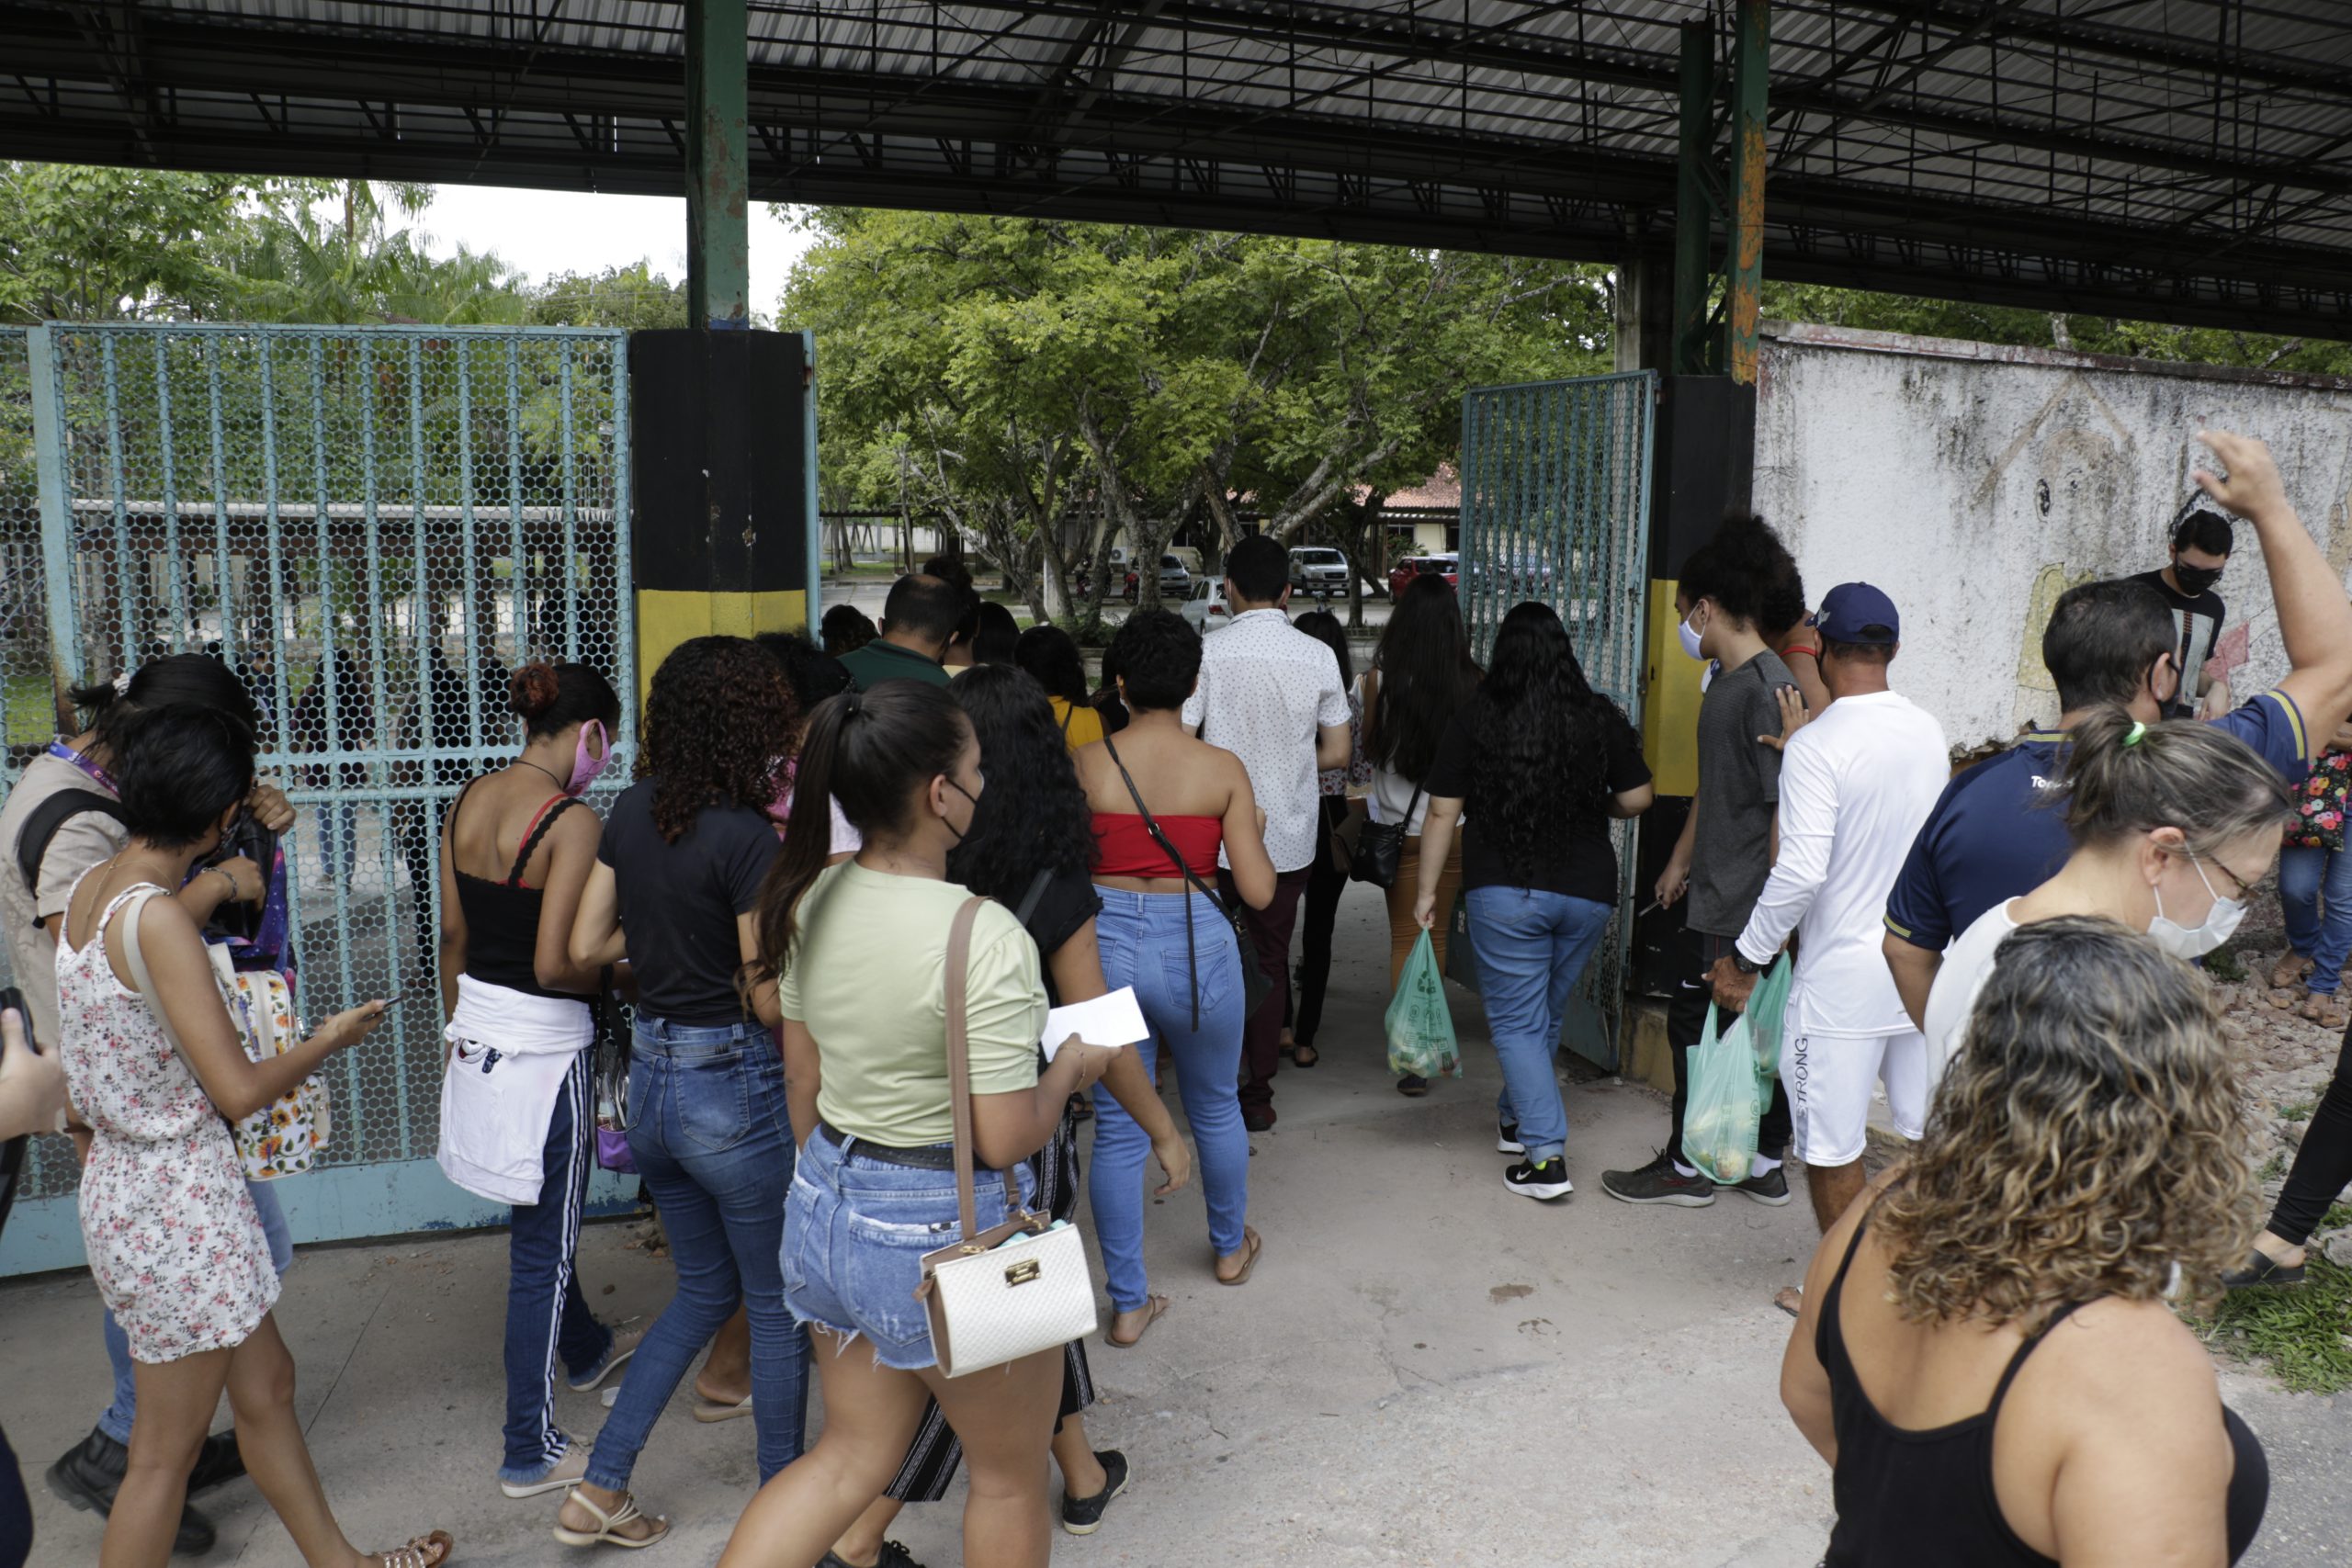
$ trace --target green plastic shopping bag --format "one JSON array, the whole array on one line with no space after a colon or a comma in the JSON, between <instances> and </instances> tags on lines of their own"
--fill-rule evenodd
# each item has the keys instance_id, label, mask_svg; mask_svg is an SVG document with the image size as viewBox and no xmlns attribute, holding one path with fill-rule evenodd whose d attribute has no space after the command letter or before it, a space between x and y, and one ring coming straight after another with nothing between
<instances>
[{"instance_id":1,"label":"green plastic shopping bag","mask_svg":"<svg viewBox=\"0 0 2352 1568\"><path fill-rule=\"evenodd\" d=\"M1461 1076L1461 1066L1454 1032L1430 934L1424 929L1408 957L1385 1018L1389 1069L1398 1075L1412 1074L1426 1077Z\"/></svg>"},{"instance_id":2,"label":"green plastic shopping bag","mask_svg":"<svg viewBox=\"0 0 2352 1568\"><path fill-rule=\"evenodd\" d=\"M1761 1116L1770 1104L1778 1066L1783 1012L1790 986L1789 961L1783 954L1754 987L1747 1010L1719 1033L1717 1010L1711 1002L1702 1040L1689 1054L1688 1088L1681 1158L1717 1183L1735 1184L1752 1174Z\"/></svg>"}]
</instances>

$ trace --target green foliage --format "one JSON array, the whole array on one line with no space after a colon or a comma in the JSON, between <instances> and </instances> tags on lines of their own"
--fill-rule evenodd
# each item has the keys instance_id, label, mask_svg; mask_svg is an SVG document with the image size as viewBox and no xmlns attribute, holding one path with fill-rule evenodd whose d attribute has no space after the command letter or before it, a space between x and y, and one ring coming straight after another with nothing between
<instances>
[{"instance_id":1,"label":"green foliage","mask_svg":"<svg viewBox=\"0 0 2352 1568\"><path fill-rule=\"evenodd\" d=\"M1213 522L1226 541L1238 536L1235 509L1252 504L1279 537L1344 511L1359 488L1395 489L1426 477L1455 446L1461 391L1483 381L1562 375L1597 367L1606 345L1606 300L1598 269L1485 256L1174 230L848 209L818 213L819 240L796 268L781 315L817 331L828 506L911 510L966 528L1044 615L1046 583L1101 556L1118 529L1147 559L1185 522Z\"/></svg>"},{"instance_id":2,"label":"green foliage","mask_svg":"<svg viewBox=\"0 0 2352 1568\"><path fill-rule=\"evenodd\" d=\"M2190 1320L2209 1346L2244 1359L2259 1359L2289 1390L2327 1394L2352 1388L2352 1272L2315 1251L2307 1258L2307 1283L2296 1288L2254 1288L2229 1292L2218 1305L2211 1320Z\"/></svg>"},{"instance_id":3,"label":"green foliage","mask_svg":"<svg viewBox=\"0 0 2352 1568\"><path fill-rule=\"evenodd\" d=\"M93 320L210 316L238 294L236 280L225 263L249 233L248 196L283 182L249 182L233 177L0 161L0 322L28 323L49 319Z\"/></svg>"},{"instance_id":4,"label":"green foliage","mask_svg":"<svg viewBox=\"0 0 2352 1568\"><path fill-rule=\"evenodd\" d=\"M673 282L667 276L653 272L647 261L624 267L610 267L593 275L567 273L553 276L529 293L524 319L531 324L609 327L631 331L676 329L687 326L687 288L684 280Z\"/></svg>"},{"instance_id":5,"label":"green foliage","mask_svg":"<svg viewBox=\"0 0 2352 1568\"><path fill-rule=\"evenodd\" d=\"M1770 318L1990 343L2058 348L2156 360L2352 376L2352 344L2207 328L2193 328L2018 308L1988 306L1766 279L1762 294L1763 313Z\"/></svg>"},{"instance_id":6,"label":"green foliage","mask_svg":"<svg viewBox=\"0 0 2352 1568\"><path fill-rule=\"evenodd\" d=\"M2316 1108L2316 1100L2305 1100L2282 1107L2278 1113L2281 1119L2290 1122L2301 1122L2309 1120Z\"/></svg>"}]
</instances>

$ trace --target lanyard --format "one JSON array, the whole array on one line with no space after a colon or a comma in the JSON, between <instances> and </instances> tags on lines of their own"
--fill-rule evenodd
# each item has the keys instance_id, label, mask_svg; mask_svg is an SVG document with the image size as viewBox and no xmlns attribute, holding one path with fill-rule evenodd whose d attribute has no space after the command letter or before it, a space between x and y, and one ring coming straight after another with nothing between
<instances>
[{"instance_id":1,"label":"lanyard","mask_svg":"<svg viewBox=\"0 0 2352 1568\"><path fill-rule=\"evenodd\" d=\"M109 773L91 761L83 753L74 750L61 740L53 740L47 749L49 755L70 763L105 789L109 795L119 795L119 786Z\"/></svg>"}]
</instances>

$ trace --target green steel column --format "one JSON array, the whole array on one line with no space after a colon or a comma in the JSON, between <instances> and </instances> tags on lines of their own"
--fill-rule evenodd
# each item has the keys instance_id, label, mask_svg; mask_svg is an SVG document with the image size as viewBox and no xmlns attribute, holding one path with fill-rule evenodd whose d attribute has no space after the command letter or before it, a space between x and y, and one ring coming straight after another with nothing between
<instances>
[{"instance_id":1,"label":"green steel column","mask_svg":"<svg viewBox=\"0 0 2352 1568\"><path fill-rule=\"evenodd\" d=\"M695 326L744 330L750 326L748 243L747 83L747 0L686 0L687 164L689 320Z\"/></svg>"},{"instance_id":2,"label":"green steel column","mask_svg":"<svg viewBox=\"0 0 2352 1568\"><path fill-rule=\"evenodd\" d=\"M1673 280L1672 371L1677 374L1703 374L1710 272L1708 265L1711 211L1703 169L1710 153L1710 122L1713 91L1713 35L1710 22L1688 22L1680 28L1680 109Z\"/></svg>"},{"instance_id":3,"label":"green steel column","mask_svg":"<svg viewBox=\"0 0 2352 1568\"><path fill-rule=\"evenodd\" d=\"M1757 378L1758 322L1766 179L1765 132L1769 82L1769 0L1738 0L1734 47L1731 193L1728 238L1724 267L1726 288L1724 364L1735 385L1754 386Z\"/></svg>"}]
</instances>

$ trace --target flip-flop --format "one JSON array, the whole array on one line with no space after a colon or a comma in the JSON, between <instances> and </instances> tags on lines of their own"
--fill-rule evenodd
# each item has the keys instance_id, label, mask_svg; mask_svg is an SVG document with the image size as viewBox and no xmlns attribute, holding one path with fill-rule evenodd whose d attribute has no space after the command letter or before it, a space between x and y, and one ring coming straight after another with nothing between
<instances>
[{"instance_id":1,"label":"flip-flop","mask_svg":"<svg viewBox=\"0 0 2352 1568\"><path fill-rule=\"evenodd\" d=\"M1230 1278L1216 1275L1218 1284L1230 1287L1238 1287L1247 1283L1262 1253L1262 1239L1253 1227L1245 1225L1244 1264L1238 1274ZM1213 1259L1213 1275L1215 1262L1221 1262L1222 1258Z\"/></svg>"},{"instance_id":2,"label":"flip-flop","mask_svg":"<svg viewBox=\"0 0 2352 1568\"><path fill-rule=\"evenodd\" d=\"M1311 1043L1300 1043L1293 1047L1291 1057L1292 1065L1302 1069L1311 1069L1319 1064L1319 1049Z\"/></svg>"},{"instance_id":3,"label":"flip-flop","mask_svg":"<svg viewBox=\"0 0 2352 1568\"><path fill-rule=\"evenodd\" d=\"M1147 1313L1143 1325L1133 1338L1123 1340L1115 1337L1111 1329L1106 1328L1103 1335L1104 1343L1111 1348L1127 1349L1136 1347L1155 1324L1167 1314L1171 1306L1170 1298L1159 1295L1151 1295L1147 1297Z\"/></svg>"},{"instance_id":4,"label":"flip-flop","mask_svg":"<svg viewBox=\"0 0 2352 1568\"><path fill-rule=\"evenodd\" d=\"M753 1415L752 1396L747 1395L739 1403L730 1404L697 1400L693 1412L693 1418L699 1423L712 1424Z\"/></svg>"}]
</instances>

